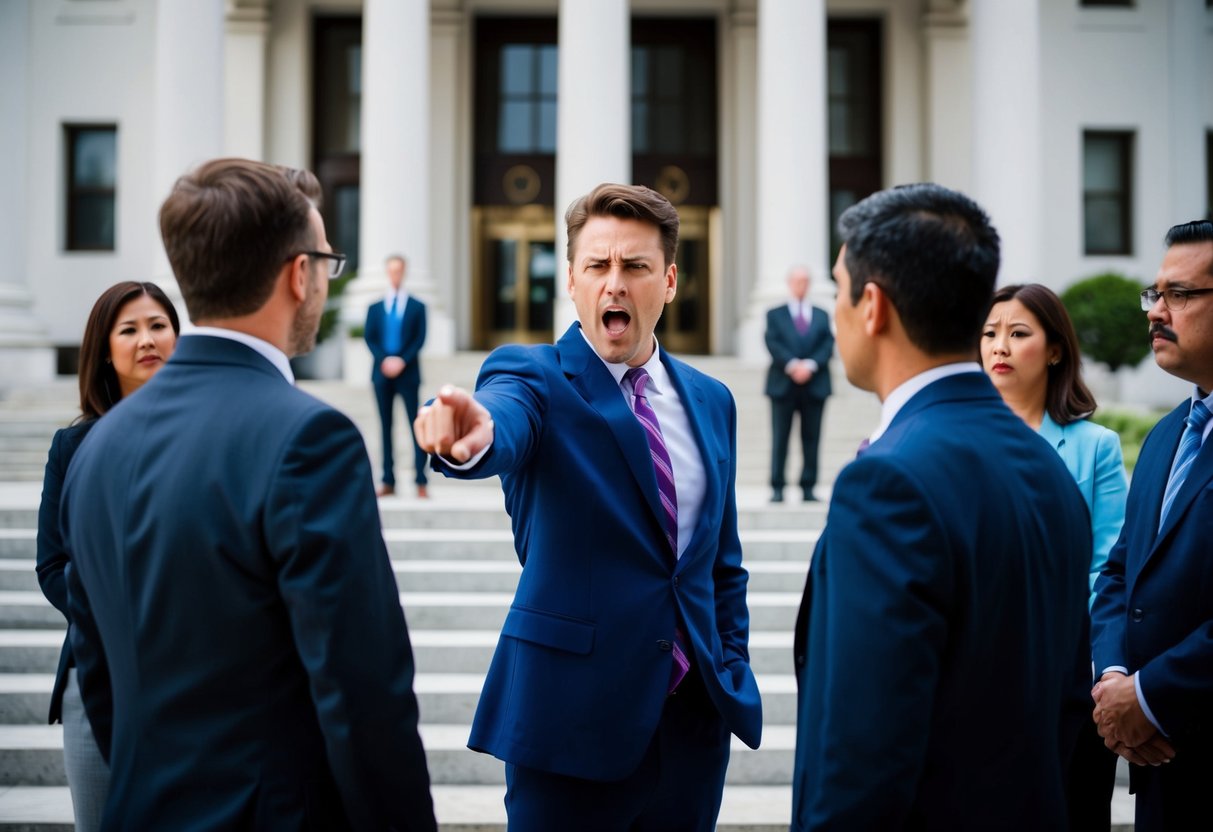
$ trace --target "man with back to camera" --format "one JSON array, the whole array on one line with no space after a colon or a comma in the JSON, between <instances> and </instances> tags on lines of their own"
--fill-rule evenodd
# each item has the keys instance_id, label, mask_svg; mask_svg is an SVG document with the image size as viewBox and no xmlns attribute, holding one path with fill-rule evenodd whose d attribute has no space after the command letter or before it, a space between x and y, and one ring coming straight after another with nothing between
<instances>
[{"instance_id":1,"label":"man with back to camera","mask_svg":"<svg viewBox=\"0 0 1213 832\"><path fill-rule=\"evenodd\" d=\"M419 356L426 337L426 309L424 303L407 291L404 286L407 265L403 256L394 253L385 260L385 268L389 285L385 298L369 306L364 331L364 338L372 354L372 382L380 419L383 474L377 496L388 496L395 493L393 441L393 414L395 397L399 396L404 403L407 429L414 452L414 466L417 497L428 498L426 469L427 457L413 437L413 423L417 416L421 378Z\"/></svg>"},{"instance_id":2,"label":"man with back to camera","mask_svg":"<svg viewBox=\"0 0 1213 832\"><path fill-rule=\"evenodd\" d=\"M411 648L380 526L369 463L359 432L346 416L295 388L287 358L312 349L331 279L339 275L346 257L331 250L317 206L319 186L312 174L241 159L210 160L178 180L159 212L166 253L196 329L181 337L173 357L151 381L100 420L70 464L60 512L71 562L67 570L72 637L82 691L112 688L112 709L88 713L112 773L104 829L435 829L427 766L418 731Z\"/></svg>"},{"instance_id":3,"label":"man with back to camera","mask_svg":"<svg viewBox=\"0 0 1213 832\"><path fill-rule=\"evenodd\" d=\"M799 416L803 461L799 480L804 501L816 501L813 491L817 481L819 441L825 400L832 393L828 364L835 343L827 314L807 300L811 277L806 267L798 266L790 270L787 277L789 301L768 311L764 341L772 359L764 392L771 400L772 424L771 485L773 502L783 502L786 462L793 418Z\"/></svg>"},{"instance_id":4,"label":"man with back to camera","mask_svg":"<svg viewBox=\"0 0 1213 832\"><path fill-rule=\"evenodd\" d=\"M756 748L761 734L761 704L748 656L747 574L742 566L735 507L736 410L728 388L668 355L656 342L653 329L677 287L678 214L665 198L646 187L602 184L567 211L568 289L579 318L555 345L500 348L483 365L474 395L448 386L418 415L417 437L444 474L477 479L500 474L522 572L478 706L468 746L505 760L510 830L535 831L714 830L728 761L730 732Z\"/></svg>"},{"instance_id":5,"label":"man with back to camera","mask_svg":"<svg viewBox=\"0 0 1213 832\"><path fill-rule=\"evenodd\" d=\"M1163 371L1193 384L1193 394L1157 423L1143 443L1130 485L1123 530L1096 585L1092 616L1092 650L1099 679L1092 692L1095 702L1094 718L1107 746L1131 762L1131 787L1135 795L1135 830L1142 832L1183 828L1208 815L1208 788L1213 779L1213 720L1209 717L1213 696L1213 490L1213 443L1209 442L1213 404L1213 221L1200 220L1172 226L1165 238L1167 249L1153 285L1141 293L1154 360Z\"/></svg>"},{"instance_id":6,"label":"man with back to camera","mask_svg":"<svg viewBox=\"0 0 1213 832\"><path fill-rule=\"evenodd\" d=\"M1093 545L1085 502L1057 453L1007 407L976 361L979 333L991 300L999 263L999 239L983 211L967 197L936 185L917 184L876 193L846 211L838 221L843 244L833 271L838 287L835 315L837 346L849 381L882 399L881 421L856 460L843 469L834 486L827 521L814 553L794 640L799 691L792 819L793 830L917 829L1061 830L1068 824L1064 773L1083 718L1088 718L1087 569Z\"/></svg>"}]
</instances>

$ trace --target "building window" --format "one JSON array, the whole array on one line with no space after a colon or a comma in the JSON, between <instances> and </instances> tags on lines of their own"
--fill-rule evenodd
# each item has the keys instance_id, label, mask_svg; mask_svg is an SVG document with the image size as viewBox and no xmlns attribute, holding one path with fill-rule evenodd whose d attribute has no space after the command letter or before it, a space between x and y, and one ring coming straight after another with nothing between
<instances>
[{"instance_id":1,"label":"building window","mask_svg":"<svg viewBox=\"0 0 1213 832\"><path fill-rule=\"evenodd\" d=\"M1083 146L1084 249L1086 255L1132 255L1132 175L1133 133L1121 131L1083 131Z\"/></svg>"},{"instance_id":2,"label":"building window","mask_svg":"<svg viewBox=\"0 0 1213 832\"><path fill-rule=\"evenodd\" d=\"M557 50L556 44L528 43L505 43L499 51L499 115L496 147L500 153L554 153L556 141Z\"/></svg>"},{"instance_id":3,"label":"building window","mask_svg":"<svg viewBox=\"0 0 1213 832\"><path fill-rule=\"evenodd\" d=\"M115 246L116 182L116 127L111 125L102 126L67 125L66 130L67 168L67 212L66 249L70 251L113 251Z\"/></svg>"},{"instance_id":4,"label":"building window","mask_svg":"<svg viewBox=\"0 0 1213 832\"><path fill-rule=\"evenodd\" d=\"M358 17L320 16L315 19L313 48L315 59L312 66L314 159L313 168L322 186L323 196L321 210L330 243L349 257L347 268L352 272L358 269L360 219L358 202L360 190L362 22Z\"/></svg>"},{"instance_id":5,"label":"building window","mask_svg":"<svg viewBox=\"0 0 1213 832\"><path fill-rule=\"evenodd\" d=\"M1133 8L1136 4L1135 0L1080 0L1080 5L1085 8Z\"/></svg>"}]
</instances>

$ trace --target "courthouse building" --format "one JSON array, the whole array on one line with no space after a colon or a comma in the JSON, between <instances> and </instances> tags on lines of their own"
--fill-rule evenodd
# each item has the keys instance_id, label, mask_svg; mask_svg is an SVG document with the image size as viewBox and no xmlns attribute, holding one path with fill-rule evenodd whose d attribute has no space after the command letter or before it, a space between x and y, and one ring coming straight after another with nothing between
<instances>
[{"instance_id":1,"label":"courthouse building","mask_svg":"<svg viewBox=\"0 0 1213 832\"><path fill-rule=\"evenodd\" d=\"M645 183L665 193L681 211L679 291L658 332L664 344L683 353L761 356L763 310L782 299L787 267L804 262L815 275L814 297L828 306L835 217L864 194L899 183L931 180L967 191L988 209L1005 242L1002 282L1039 281L1059 289L1082 277L1110 269L1150 282L1170 224L1206 215L1213 196L1213 0L233 0L0 0L0 383L71 372L87 311L102 289L123 278L172 282L159 240L156 211L178 174L210 156L237 155L315 169L325 189L324 215L333 246L348 253L359 274L342 295L342 336L384 287L383 258L398 251L409 259L409 288L429 304L431 353L551 340L574 316L564 291L563 212L571 200L603 180Z\"/></svg>"}]
</instances>

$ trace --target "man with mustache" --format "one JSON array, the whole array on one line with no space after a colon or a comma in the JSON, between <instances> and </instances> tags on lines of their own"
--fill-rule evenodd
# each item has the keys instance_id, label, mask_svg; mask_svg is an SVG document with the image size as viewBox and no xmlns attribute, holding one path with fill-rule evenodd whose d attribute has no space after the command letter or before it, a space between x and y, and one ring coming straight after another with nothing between
<instances>
[{"instance_id":1,"label":"man with mustache","mask_svg":"<svg viewBox=\"0 0 1213 832\"><path fill-rule=\"evenodd\" d=\"M1136 831L1186 828L1207 806L1206 788L1213 779L1213 725L1208 704L1213 700L1213 499L1213 442L1208 441L1213 422L1208 416L1213 404L1213 221L1201 220L1173 226L1166 235L1167 250L1153 286L1142 292L1142 305L1150 324L1148 332L1156 363L1165 371L1194 385L1194 393L1155 426L1143 444L1129 490L1124 528L1097 583L1092 611L1092 651L1099 680L1093 690L1095 719L1107 746L1132 762L1131 784L1136 796Z\"/></svg>"},{"instance_id":2,"label":"man with mustache","mask_svg":"<svg viewBox=\"0 0 1213 832\"><path fill-rule=\"evenodd\" d=\"M440 472L472 479L500 475L522 572L479 702L468 746L506 762L506 804L510 830L712 830L719 810L732 733L756 748L761 734L761 704L748 656L747 572L742 567L735 508L736 410L728 388L670 356L658 343L653 330L677 288L678 213L664 197L646 187L604 184L573 203L567 213L568 291L579 317L555 345L502 347L485 360L473 395L448 386L419 413L415 435Z\"/></svg>"}]
</instances>

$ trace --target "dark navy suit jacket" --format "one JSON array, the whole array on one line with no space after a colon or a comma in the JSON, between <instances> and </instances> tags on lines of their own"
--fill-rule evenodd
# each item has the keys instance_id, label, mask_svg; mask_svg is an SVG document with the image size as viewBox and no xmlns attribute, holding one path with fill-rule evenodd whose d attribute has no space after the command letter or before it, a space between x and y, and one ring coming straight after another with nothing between
<instances>
[{"instance_id":1,"label":"dark navy suit jacket","mask_svg":"<svg viewBox=\"0 0 1213 832\"><path fill-rule=\"evenodd\" d=\"M834 337L831 331L828 315L820 308L813 305L809 328L803 336L798 332L787 304L768 310L765 334L765 342L772 359L765 387L765 395L774 398L787 397L795 391L796 386L785 370L787 363L794 359L813 359L819 368L805 386L808 397L818 399L826 399L832 392L829 365L834 345Z\"/></svg>"},{"instance_id":2,"label":"dark navy suit jacket","mask_svg":"<svg viewBox=\"0 0 1213 832\"><path fill-rule=\"evenodd\" d=\"M1059 830L1068 826L1062 776L1082 720L1091 718L1086 577L1092 542L1087 510L1073 479L1053 449L1007 408L985 375L974 371L937 380L914 395L864 454L843 469L834 487L828 519L813 557L796 636L799 711L792 826L794 830L922 829Z\"/></svg>"},{"instance_id":3,"label":"dark navy suit jacket","mask_svg":"<svg viewBox=\"0 0 1213 832\"><path fill-rule=\"evenodd\" d=\"M679 614L708 693L730 731L755 748L761 735L761 704L748 653L747 572L743 569L735 508L736 412L731 395L723 385L663 352L661 358L682 401L702 457L707 483L697 528L676 566L664 537L657 486L645 434L614 379L574 324L555 346L505 347L493 352L483 365L474 396L491 412L496 427L490 451L469 474L450 472L436 458L435 467L453 476L487 477L500 474L522 573L479 703L468 746L514 764L587 779L618 780L634 772L655 732L664 707L672 663L671 640Z\"/></svg>"},{"instance_id":4,"label":"dark navy suit jacket","mask_svg":"<svg viewBox=\"0 0 1213 832\"><path fill-rule=\"evenodd\" d=\"M1131 481L1123 530L1096 585L1092 616L1093 655L1097 674L1114 665L1136 674L1147 706L1176 749L1175 765L1198 763L1213 774L1213 526L1213 441L1205 440L1160 530L1158 522L1165 487L1191 405L1188 399L1159 422L1145 439Z\"/></svg>"},{"instance_id":5,"label":"dark navy suit jacket","mask_svg":"<svg viewBox=\"0 0 1213 832\"><path fill-rule=\"evenodd\" d=\"M95 419L74 424L55 432L48 456L38 517L36 570L40 586L45 596L64 616L68 616L68 603L65 573L68 558L59 525L59 510L64 479L68 467L77 448L94 424ZM69 669L74 666L69 637L65 636L52 692L48 719L49 723L60 722L62 713L62 702ZM98 703L89 703L95 709Z\"/></svg>"},{"instance_id":6,"label":"dark navy suit jacket","mask_svg":"<svg viewBox=\"0 0 1213 832\"><path fill-rule=\"evenodd\" d=\"M403 384L420 385L421 379L418 357L426 339L427 323L425 304L410 293L401 323L401 350L395 354L405 361L406 365L398 380ZM369 306L364 331L364 339L373 356L372 381L378 383L384 380L380 367L383 359L389 355L384 348L384 331L388 323L385 302L379 301Z\"/></svg>"},{"instance_id":7,"label":"dark navy suit jacket","mask_svg":"<svg viewBox=\"0 0 1213 832\"><path fill-rule=\"evenodd\" d=\"M367 454L357 429L346 416L290 385L266 359L243 344L222 338L187 334L161 372L99 420L69 467L61 515L70 562L67 575L73 646L86 703L106 664L112 677L113 725L89 712L112 775L105 829L435 829L426 763L418 732L411 648L381 530Z\"/></svg>"}]
</instances>

